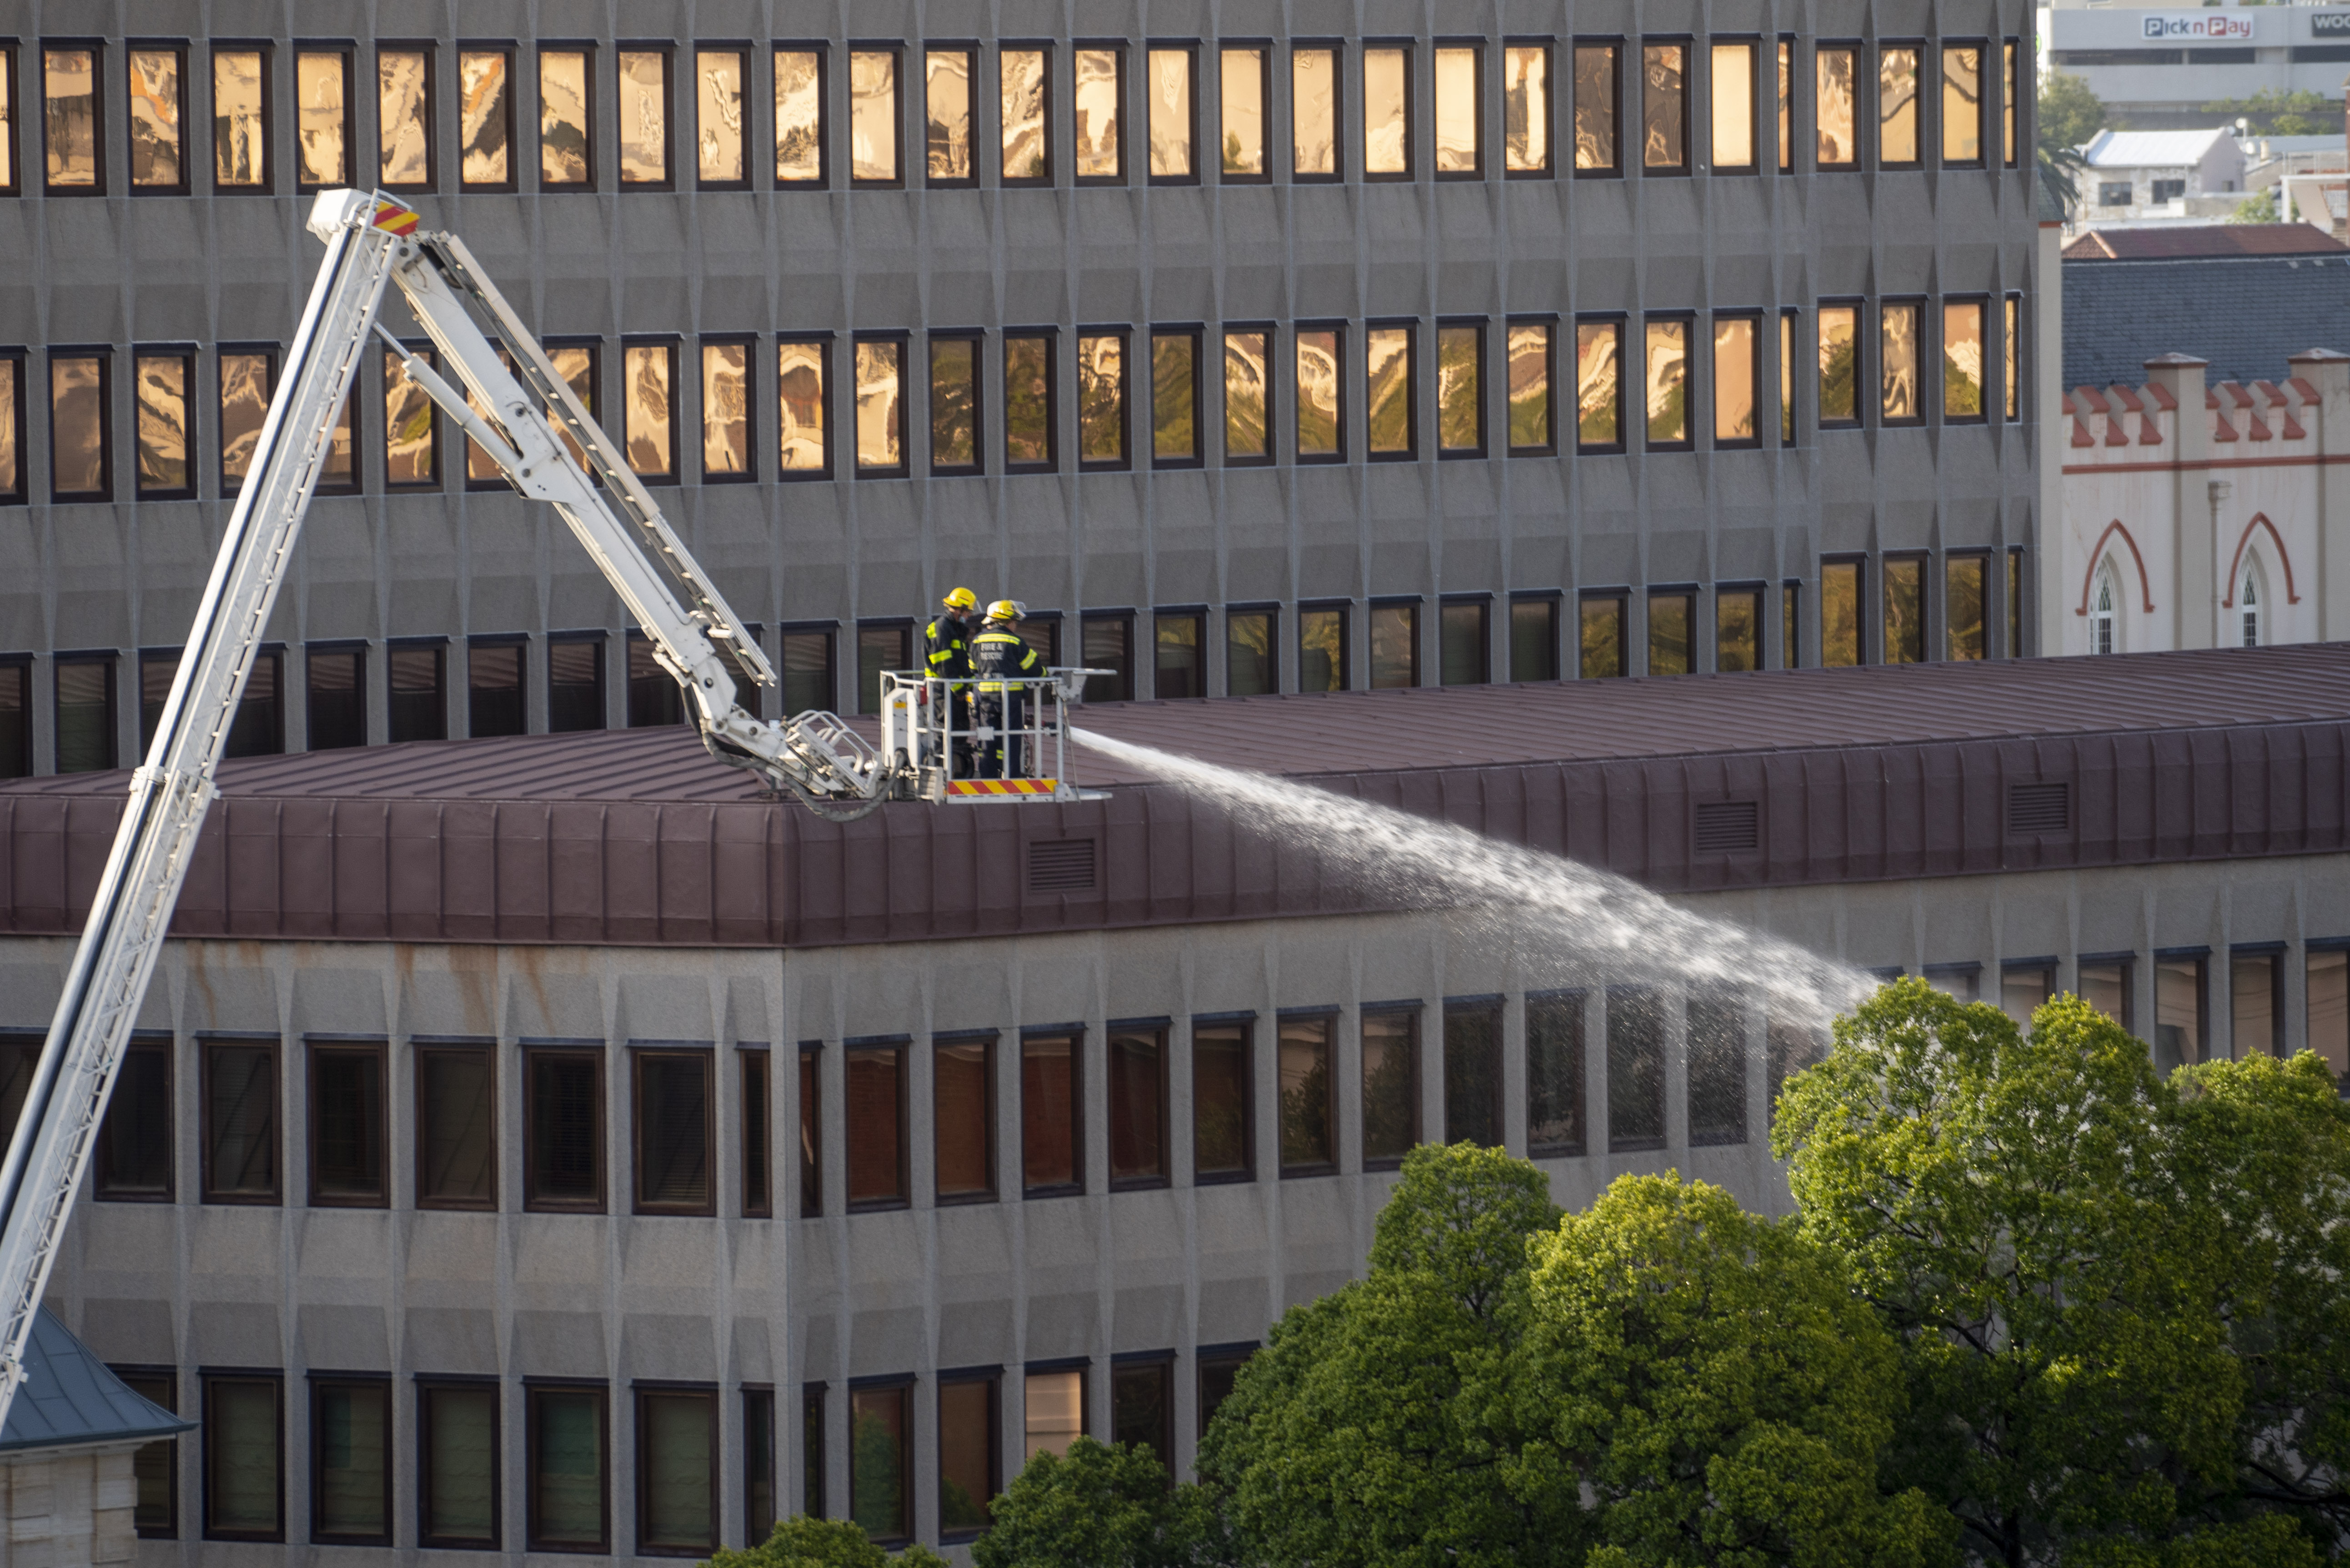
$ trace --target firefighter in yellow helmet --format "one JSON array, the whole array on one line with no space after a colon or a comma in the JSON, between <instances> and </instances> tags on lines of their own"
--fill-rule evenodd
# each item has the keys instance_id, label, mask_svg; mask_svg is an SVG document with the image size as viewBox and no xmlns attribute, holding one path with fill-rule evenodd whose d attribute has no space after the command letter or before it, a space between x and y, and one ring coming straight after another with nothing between
<instances>
[{"instance_id":1,"label":"firefighter in yellow helmet","mask_svg":"<svg viewBox=\"0 0 2350 1568\"><path fill-rule=\"evenodd\" d=\"M972 623L979 616L977 595L967 587L957 587L943 597L941 612L923 628L924 670L930 679L965 681L972 675L969 642ZM950 687L947 710L950 732L961 737L952 742L950 777L972 777L972 755L968 732L972 721L971 696L968 687Z\"/></svg>"},{"instance_id":2,"label":"firefighter in yellow helmet","mask_svg":"<svg viewBox=\"0 0 2350 1568\"><path fill-rule=\"evenodd\" d=\"M1023 726L1023 689L1010 684L1007 678L1041 678L1046 673L1044 662L1015 630L1025 612L1024 605L1013 600L998 600L989 606L983 628L972 639L971 658L976 683L975 722L997 729L997 738L983 743L979 774L984 778L1024 778L1018 732Z\"/></svg>"}]
</instances>

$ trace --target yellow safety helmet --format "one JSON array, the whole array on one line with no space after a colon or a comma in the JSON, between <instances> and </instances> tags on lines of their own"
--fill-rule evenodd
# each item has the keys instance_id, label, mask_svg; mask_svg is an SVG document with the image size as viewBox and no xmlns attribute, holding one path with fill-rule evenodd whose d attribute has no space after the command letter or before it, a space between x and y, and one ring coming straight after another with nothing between
<instances>
[{"instance_id":1,"label":"yellow safety helmet","mask_svg":"<svg viewBox=\"0 0 2350 1568\"><path fill-rule=\"evenodd\" d=\"M978 602L974 592L968 587L957 587L942 598L942 605L949 609L966 610L975 607Z\"/></svg>"},{"instance_id":2,"label":"yellow safety helmet","mask_svg":"<svg viewBox=\"0 0 2350 1568\"><path fill-rule=\"evenodd\" d=\"M991 603L986 612L988 620L1017 621L1024 617L1024 606L1016 601L1003 599Z\"/></svg>"}]
</instances>

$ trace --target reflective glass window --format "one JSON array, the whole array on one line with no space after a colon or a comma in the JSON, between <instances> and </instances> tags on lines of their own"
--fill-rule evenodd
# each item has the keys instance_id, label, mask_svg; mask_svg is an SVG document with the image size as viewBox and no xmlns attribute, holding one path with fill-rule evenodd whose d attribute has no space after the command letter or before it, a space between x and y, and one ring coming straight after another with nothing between
<instances>
[{"instance_id":1,"label":"reflective glass window","mask_svg":"<svg viewBox=\"0 0 2350 1568\"><path fill-rule=\"evenodd\" d=\"M1293 174L1302 178L1336 178L1339 175L1337 51L1326 48L1298 48L1292 51L1292 119Z\"/></svg>"},{"instance_id":2,"label":"reflective glass window","mask_svg":"<svg viewBox=\"0 0 2350 1568\"><path fill-rule=\"evenodd\" d=\"M1076 173L1079 180L1116 180L1123 177L1122 75L1123 53L1116 49L1080 49L1074 51L1074 115Z\"/></svg>"},{"instance_id":3,"label":"reflective glass window","mask_svg":"<svg viewBox=\"0 0 2350 1568\"><path fill-rule=\"evenodd\" d=\"M1003 180L1007 182L1048 182L1051 171L1049 51L1039 48L1001 50L999 54L999 90Z\"/></svg>"},{"instance_id":4,"label":"reflective glass window","mask_svg":"<svg viewBox=\"0 0 2350 1568\"><path fill-rule=\"evenodd\" d=\"M1277 1072L1280 1126L1280 1159L1284 1174L1310 1173L1328 1169L1336 1165L1335 1100L1331 1041L1333 1016L1288 1017L1280 1020Z\"/></svg>"},{"instance_id":5,"label":"reflective glass window","mask_svg":"<svg viewBox=\"0 0 2350 1568\"><path fill-rule=\"evenodd\" d=\"M1715 670L1726 672L1752 671L1762 668L1762 595L1760 589L1718 589L1715 595Z\"/></svg>"},{"instance_id":6,"label":"reflective glass window","mask_svg":"<svg viewBox=\"0 0 2350 1568\"><path fill-rule=\"evenodd\" d=\"M1646 324L1644 374L1647 443L1652 447L1687 444L1690 439L1688 402L1690 321L1678 318L1650 319Z\"/></svg>"},{"instance_id":7,"label":"reflective glass window","mask_svg":"<svg viewBox=\"0 0 2350 1568\"><path fill-rule=\"evenodd\" d=\"M1299 614L1299 691L1329 691L1348 690L1351 680L1347 644L1347 610L1340 607L1301 607Z\"/></svg>"},{"instance_id":8,"label":"reflective glass window","mask_svg":"<svg viewBox=\"0 0 2350 1568\"><path fill-rule=\"evenodd\" d=\"M104 499L111 494L109 462L109 357L104 355L51 355L51 492L55 499Z\"/></svg>"},{"instance_id":9,"label":"reflective glass window","mask_svg":"<svg viewBox=\"0 0 2350 1568\"><path fill-rule=\"evenodd\" d=\"M1919 118L1919 50L1913 47L1887 47L1880 49L1878 79L1878 162L1883 166L1915 165L1920 161Z\"/></svg>"},{"instance_id":10,"label":"reflective glass window","mask_svg":"<svg viewBox=\"0 0 2350 1568\"><path fill-rule=\"evenodd\" d=\"M623 348L623 442L631 468L641 476L661 477L672 475L676 469L676 435L672 415L677 349L671 344L635 344Z\"/></svg>"},{"instance_id":11,"label":"reflective glass window","mask_svg":"<svg viewBox=\"0 0 2350 1568\"><path fill-rule=\"evenodd\" d=\"M1924 408L1920 395L1921 347L1920 337L1922 305L1913 302L1886 302L1880 308L1880 350L1881 414L1886 422L1914 421L1923 419Z\"/></svg>"},{"instance_id":12,"label":"reflective glass window","mask_svg":"<svg viewBox=\"0 0 2350 1568\"><path fill-rule=\"evenodd\" d=\"M1861 590L1862 563L1849 560L1825 563L1822 569L1821 605L1821 662L1824 667L1847 667L1860 665L1863 656L1861 639Z\"/></svg>"},{"instance_id":13,"label":"reflective glass window","mask_svg":"<svg viewBox=\"0 0 2350 1568\"><path fill-rule=\"evenodd\" d=\"M859 340L856 345L856 431L858 468L870 472L900 470L905 466L905 421L900 392L904 344L892 340Z\"/></svg>"},{"instance_id":14,"label":"reflective glass window","mask_svg":"<svg viewBox=\"0 0 2350 1568\"><path fill-rule=\"evenodd\" d=\"M1616 678L1628 674L1625 622L1625 599L1619 595L1589 595L1581 599L1578 608L1578 676L1583 679Z\"/></svg>"},{"instance_id":15,"label":"reflective glass window","mask_svg":"<svg viewBox=\"0 0 2350 1568\"><path fill-rule=\"evenodd\" d=\"M1945 616L1947 657L1955 660L1980 660L1988 657L1988 558L1980 555L1950 556L1945 561Z\"/></svg>"},{"instance_id":16,"label":"reflective glass window","mask_svg":"<svg viewBox=\"0 0 2350 1568\"><path fill-rule=\"evenodd\" d=\"M1511 449L1516 451L1537 452L1554 450L1557 439L1552 389L1555 328L1547 323L1512 323L1508 328L1507 396Z\"/></svg>"},{"instance_id":17,"label":"reflective glass window","mask_svg":"<svg viewBox=\"0 0 2350 1568\"><path fill-rule=\"evenodd\" d=\"M103 191L101 151L103 143L98 96L98 51L88 48L54 47L42 50L42 83L47 186L54 192L94 192Z\"/></svg>"},{"instance_id":18,"label":"reflective glass window","mask_svg":"<svg viewBox=\"0 0 2350 1568\"><path fill-rule=\"evenodd\" d=\"M464 186L485 189L512 189L515 180L511 144L513 138L512 52L505 49L461 50L458 58L460 99L460 179Z\"/></svg>"},{"instance_id":19,"label":"reflective glass window","mask_svg":"<svg viewBox=\"0 0 2350 1568\"><path fill-rule=\"evenodd\" d=\"M177 48L132 48L128 55L130 153L130 177L133 187L163 190L185 189L186 182L183 52ZM265 160L265 147L257 137L261 99L257 89L248 99L255 123L244 128L241 142L216 120L216 140L223 147L223 170L229 166L228 146L248 156ZM259 63L257 51L214 53L216 102L223 58L235 57ZM248 98L233 90L225 103L231 116L246 108ZM224 173L217 182L223 185L259 183L259 180L232 181Z\"/></svg>"},{"instance_id":20,"label":"reflective glass window","mask_svg":"<svg viewBox=\"0 0 2350 1568\"><path fill-rule=\"evenodd\" d=\"M1945 46L1941 51L1941 161L1947 165L1978 166L1982 161L1982 48L1979 46Z\"/></svg>"},{"instance_id":21,"label":"reflective glass window","mask_svg":"<svg viewBox=\"0 0 2350 1568\"><path fill-rule=\"evenodd\" d=\"M1819 379L1818 417L1821 425L1856 424L1859 421L1858 306L1849 305L1822 305L1817 313Z\"/></svg>"},{"instance_id":22,"label":"reflective glass window","mask_svg":"<svg viewBox=\"0 0 2350 1568\"><path fill-rule=\"evenodd\" d=\"M1221 52L1221 170L1227 178L1259 178L1269 172L1265 151L1265 69L1268 51L1261 47L1227 47Z\"/></svg>"},{"instance_id":23,"label":"reflective glass window","mask_svg":"<svg viewBox=\"0 0 2350 1568\"><path fill-rule=\"evenodd\" d=\"M432 183L432 52L428 50L384 48L378 55L379 142L380 182L391 190L427 190Z\"/></svg>"},{"instance_id":24,"label":"reflective glass window","mask_svg":"<svg viewBox=\"0 0 2350 1568\"><path fill-rule=\"evenodd\" d=\"M1336 458L1343 454L1343 435L1340 414L1341 332L1335 328L1301 328L1295 335L1295 391L1296 452L1299 459Z\"/></svg>"},{"instance_id":25,"label":"reflective glass window","mask_svg":"<svg viewBox=\"0 0 2350 1568\"><path fill-rule=\"evenodd\" d=\"M698 50L695 55L695 126L697 178L704 186L740 186L747 184L749 174L746 137L748 57L739 50Z\"/></svg>"},{"instance_id":26,"label":"reflective glass window","mask_svg":"<svg viewBox=\"0 0 2350 1568\"><path fill-rule=\"evenodd\" d=\"M1440 326L1437 330L1437 387L1438 446L1440 452L1465 454L1483 450L1482 369L1483 331L1479 326Z\"/></svg>"},{"instance_id":27,"label":"reflective glass window","mask_svg":"<svg viewBox=\"0 0 2350 1568\"><path fill-rule=\"evenodd\" d=\"M777 382L779 418L779 468L786 472L823 472L830 467L827 396L827 346L821 342L782 342L777 348Z\"/></svg>"},{"instance_id":28,"label":"reflective glass window","mask_svg":"<svg viewBox=\"0 0 2350 1568\"><path fill-rule=\"evenodd\" d=\"M978 466L978 380L981 343L976 338L932 337L930 341L930 400L931 436L931 466L934 471L972 470Z\"/></svg>"},{"instance_id":29,"label":"reflective glass window","mask_svg":"<svg viewBox=\"0 0 2350 1568\"><path fill-rule=\"evenodd\" d=\"M340 50L303 50L296 55L296 172L297 184L307 189L348 185L350 182L349 57Z\"/></svg>"},{"instance_id":30,"label":"reflective glass window","mask_svg":"<svg viewBox=\"0 0 2350 1568\"><path fill-rule=\"evenodd\" d=\"M1145 57L1149 101L1149 175L1156 180L1185 180L1196 174L1194 146L1194 52L1188 48L1150 48Z\"/></svg>"},{"instance_id":31,"label":"reflective glass window","mask_svg":"<svg viewBox=\"0 0 2350 1568\"><path fill-rule=\"evenodd\" d=\"M927 178L933 183L962 183L974 177L974 151L972 140L974 56L970 51L932 49L924 54L926 162Z\"/></svg>"},{"instance_id":32,"label":"reflective glass window","mask_svg":"<svg viewBox=\"0 0 2350 1568\"><path fill-rule=\"evenodd\" d=\"M1984 339L1986 306L1983 301L1946 301L1942 312L1942 410L1945 420L1975 421L1984 417Z\"/></svg>"},{"instance_id":33,"label":"reflective glass window","mask_svg":"<svg viewBox=\"0 0 2350 1568\"><path fill-rule=\"evenodd\" d=\"M1010 467L1052 467L1056 448L1054 415L1053 337L1038 335L1007 336L1004 341L1004 407L1005 460Z\"/></svg>"},{"instance_id":34,"label":"reflective glass window","mask_svg":"<svg viewBox=\"0 0 2350 1568\"><path fill-rule=\"evenodd\" d=\"M1924 558L1913 556L1889 558L1884 564L1884 661L1889 664L1923 662L1926 651Z\"/></svg>"},{"instance_id":35,"label":"reflective glass window","mask_svg":"<svg viewBox=\"0 0 2350 1568\"><path fill-rule=\"evenodd\" d=\"M1228 331L1223 335L1224 410L1225 454L1227 461L1269 461L1272 455L1268 362L1272 335L1268 330Z\"/></svg>"},{"instance_id":36,"label":"reflective glass window","mask_svg":"<svg viewBox=\"0 0 2350 1568\"><path fill-rule=\"evenodd\" d=\"M1269 694L1279 689L1275 650L1278 611L1265 610L1232 610L1226 612L1227 695L1241 696Z\"/></svg>"},{"instance_id":37,"label":"reflective glass window","mask_svg":"<svg viewBox=\"0 0 2350 1568\"><path fill-rule=\"evenodd\" d=\"M1409 79L1410 51L1398 47L1370 47L1364 50L1363 77L1363 122L1364 175L1408 176L1412 170Z\"/></svg>"},{"instance_id":38,"label":"reflective glass window","mask_svg":"<svg viewBox=\"0 0 2350 1568\"><path fill-rule=\"evenodd\" d=\"M1153 333L1151 339L1151 410L1153 460L1166 463L1183 463L1200 459L1198 417L1198 335L1191 331Z\"/></svg>"},{"instance_id":39,"label":"reflective glass window","mask_svg":"<svg viewBox=\"0 0 2350 1568\"><path fill-rule=\"evenodd\" d=\"M1510 46L1503 49L1503 106L1505 171L1512 173L1546 172L1551 169L1552 90L1550 79L1551 50L1545 45Z\"/></svg>"},{"instance_id":40,"label":"reflective glass window","mask_svg":"<svg viewBox=\"0 0 2350 1568\"><path fill-rule=\"evenodd\" d=\"M1578 444L1586 448L1620 447L1624 440L1621 425L1620 348L1622 323L1608 321L1576 323L1576 365Z\"/></svg>"},{"instance_id":41,"label":"reflective glass window","mask_svg":"<svg viewBox=\"0 0 2350 1568\"><path fill-rule=\"evenodd\" d=\"M899 54L890 50L852 51L849 57L850 93L851 178L856 182L891 183L899 180L899 125L897 101Z\"/></svg>"},{"instance_id":42,"label":"reflective glass window","mask_svg":"<svg viewBox=\"0 0 2350 1568\"><path fill-rule=\"evenodd\" d=\"M818 183L824 179L824 56L819 50L777 49L774 54L775 161L775 178L777 183Z\"/></svg>"},{"instance_id":43,"label":"reflective glass window","mask_svg":"<svg viewBox=\"0 0 2350 1568\"><path fill-rule=\"evenodd\" d=\"M1481 50L1468 47L1444 47L1434 49L1434 168L1437 174L1471 175L1482 171L1480 78Z\"/></svg>"},{"instance_id":44,"label":"reflective glass window","mask_svg":"<svg viewBox=\"0 0 2350 1568\"><path fill-rule=\"evenodd\" d=\"M1642 47L1642 168L1650 174L1685 171L1690 164L1687 144L1688 113L1686 86L1687 46L1677 44L1651 44Z\"/></svg>"},{"instance_id":45,"label":"reflective glass window","mask_svg":"<svg viewBox=\"0 0 2350 1568\"><path fill-rule=\"evenodd\" d=\"M430 486L439 482L437 428L440 410L421 385L409 379L400 358L388 352L383 355L385 465L386 483L390 486ZM437 357L431 351L420 348L411 351L430 367Z\"/></svg>"},{"instance_id":46,"label":"reflective glass window","mask_svg":"<svg viewBox=\"0 0 2350 1568\"><path fill-rule=\"evenodd\" d=\"M750 446L751 348L747 343L705 343L702 349L702 438L703 475L706 480L753 477L753 464Z\"/></svg>"},{"instance_id":47,"label":"reflective glass window","mask_svg":"<svg viewBox=\"0 0 2350 1568\"><path fill-rule=\"evenodd\" d=\"M1121 333L1081 334L1077 339L1079 460L1087 464L1121 464L1127 461L1125 337Z\"/></svg>"},{"instance_id":48,"label":"reflective glass window","mask_svg":"<svg viewBox=\"0 0 2350 1568\"><path fill-rule=\"evenodd\" d=\"M1620 46L1577 44L1574 49L1574 119L1575 168L1580 174L1613 174L1620 171L1618 123Z\"/></svg>"},{"instance_id":49,"label":"reflective glass window","mask_svg":"<svg viewBox=\"0 0 2350 1568\"><path fill-rule=\"evenodd\" d=\"M543 187L575 187L592 183L592 70L590 56L584 50L542 49L538 55L538 93L540 110L540 177Z\"/></svg>"},{"instance_id":50,"label":"reflective glass window","mask_svg":"<svg viewBox=\"0 0 2350 1568\"><path fill-rule=\"evenodd\" d=\"M1654 676L1690 674L1695 668L1694 647L1695 618L1693 597L1684 593L1651 594L1648 600L1648 674Z\"/></svg>"},{"instance_id":51,"label":"reflective glass window","mask_svg":"<svg viewBox=\"0 0 2350 1568\"><path fill-rule=\"evenodd\" d=\"M1713 438L1717 445L1746 444L1757 440L1755 410L1759 383L1759 320L1751 317L1716 317L1713 326L1712 381L1713 407Z\"/></svg>"},{"instance_id":52,"label":"reflective glass window","mask_svg":"<svg viewBox=\"0 0 2350 1568\"><path fill-rule=\"evenodd\" d=\"M1414 331L1409 327L1372 327L1365 335L1365 378L1368 452L1374 457L1410 457L1415 448Z\"/></svg>"},{"instance_id":53,"label":"reflective glass window","mask_svg":"<svg viewBox=\"0 0 2350 1568\"><path fill-rule=\"evenodd\" d=\"M1753 96L1757 45L1743 43L1714 43L1710 49L1711 165L1716 171L1750 171L1757 167Z\"/></svg>"},{"instance_id":54,"label":"reflective glass window","mask_svg":"<svg viewBox=\"0 0 2350 1568\"><path fill-rule=\"evenodd\" d=\"M134 359L138 426L138 489L142 495L192 494L194 481L190 451L192 356L182 353L137 355Z\"/></svg>"},{"instance_id":55,"label":"reflective glass window","mask_svg":"<svg viewBox=\"0 0 2350 1568\"><path fill-rule=\"evenodd\" d=\"M619 166L620 184L663 185L671 181L669 120L671 55L665 50L619 50L617 55Z\"/></svg>"},{"instance_id":56,"label":"reflective glass window","mask_svg":"<svg viewBox=\"0 0 2350 1568\"><path fill-rule=\"evenodd\" d=\"M1369 612L1370 684L1373 689L1402 689L1419 685L1419 607L1416 604L1372 606Z\"/></svg>"},{"instance_id":57,"label":"reflective glass window","mask_svg":"<svg viewBox=\"0 0 2350 1568\"><path fill-rule=\"evenodd\" d=\"M1858 162L1856 101L1856 48L1852 46L1820 46L1815 48L1815 167L1824 168L1854 168Z\"/></svg>"}]
</instances>

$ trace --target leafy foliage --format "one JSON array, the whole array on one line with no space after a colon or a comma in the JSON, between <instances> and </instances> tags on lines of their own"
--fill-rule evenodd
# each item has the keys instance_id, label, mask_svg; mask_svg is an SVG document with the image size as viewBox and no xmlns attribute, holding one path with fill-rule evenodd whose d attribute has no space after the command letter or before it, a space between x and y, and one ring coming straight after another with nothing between
<instances>
[{"instance_id":1,"label":"leafy foliage","mask_svg":"<svg viewBox=\"0 0 2350 1568\"><path fill-rule=\"evenodd\" d=\"M864 1530L854 1522L795 1516L779 1521L768 1540L746 1550L722 1550L708 1560L707 1568L945 1568L945 1558L918 1542L893 1556L870 1542Z\"/></svg>"},{"instance_id":2,"label":"leafy foliage","mask_svg":"<svg viewBox=\"0 0 2350 1568\"><path fill-rule=\"evenodd\" d=\"M2271 186L2237 205L2229 222L2241 223L2273 223L2282 220L2276 187Z\"/></svg>"},{"instance_id":3,"label":"leafy foliage","mask_svg":"<svg viewBox=\"0 0 2350 1568\"><path fill-rule=\"evenodd\" d=\"M1211 1502L1198 1486L1170 1487L1166 1469L1148 1445L1107 1446L1080 1435L1064 1455L1039 1452L994 1503L993 1528L972 1547L976 1568L1189 1568L1225 1561L1221 1524Z\"/></svg>"},{"instance_id":4,"label":"leafy foliage","mask_svg":"<svg viewBox=\"0 0 2350 1568\"><path fill-rule=\"evenodd\" d=\"M2247 98L2214 101L2204 106L2206 111L2230 122L2239 119L2250 119L2253 133L2285 136L2312 135L2341 135L2344 130L2344 105L2340 99L2311 90L2265 88Z\"/></svg>"},{"instance_id":5,"label":"leafy foliage","mask_svg":"<svg viewBox=\"0 0 2350 1568\"><path fill-rule=\"evenodd\" d=\"M2078 149L2110 123L2109 110L2082 77L2050 69L2040 78L2035 109L2035 168L2043 185L2056 194L2068 213L2078 202L2077 177L2087 167Z\"/></svg>"}]
</instances>

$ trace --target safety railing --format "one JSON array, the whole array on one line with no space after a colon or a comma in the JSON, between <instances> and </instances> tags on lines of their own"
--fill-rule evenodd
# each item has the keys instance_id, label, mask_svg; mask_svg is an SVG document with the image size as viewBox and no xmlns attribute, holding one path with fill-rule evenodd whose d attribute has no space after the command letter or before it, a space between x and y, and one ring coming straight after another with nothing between
<instances>
[{"instance_id":1,"label":"safety railing","mask_svg":"<svg viewBox=\"0 0 2350 1568\"><path fill-rule=\"evenodd\" d=\"M1087 678L1112 673L1089 669L1053 668L1042 678L941 679L907 672L882 672L880 696L881 754L917 779L919 798L935 802L1088 799L1068 778L1067 711L1080 701Z\"/></svg>"}]
</instances>

